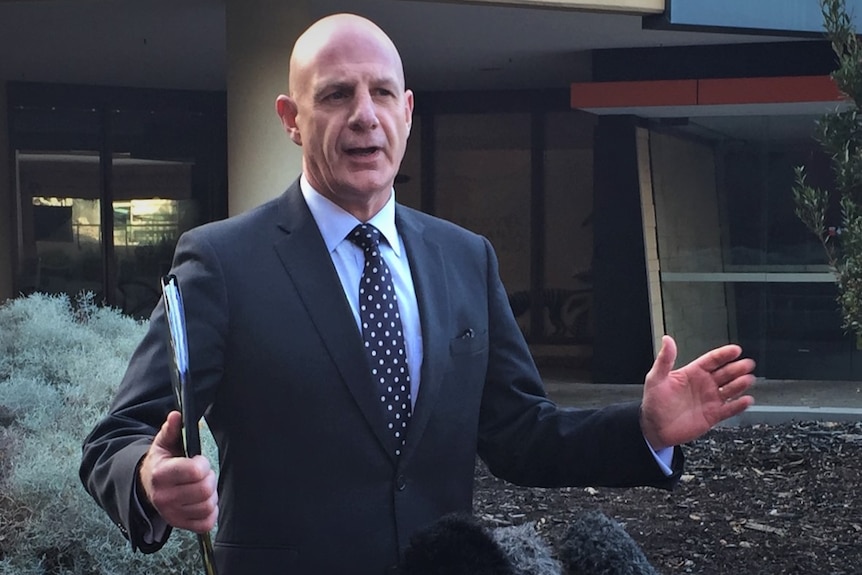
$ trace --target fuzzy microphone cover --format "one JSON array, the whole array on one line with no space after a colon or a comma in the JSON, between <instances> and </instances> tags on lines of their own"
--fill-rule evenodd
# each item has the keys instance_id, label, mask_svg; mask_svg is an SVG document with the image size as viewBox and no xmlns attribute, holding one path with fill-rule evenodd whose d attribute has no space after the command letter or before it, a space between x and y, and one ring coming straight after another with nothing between
<instances>
[{"instance_id":1,"label":"fuzzy microphone cover","mask_svg":"<svg viewBox=\"0 0 862 575\"><path fill-rule=\"evenodd\" d=\"M550 547L531 523L516 526L487 529L471 516L460 514L448 515L416 533L411 539L405 552L401 568L402 575L658 575L635 542L620 524L598 511L588 511L573 517L565 536L558 546L558 561Z\"/></svg>"},{"instance_id":2,"label":"fuzzy microphone cover","mask_svg":"<svg viewBox=\"0 0 862 575\"><path fill-rule=\"evenodd\" d=\"M567 570L567 575L658 575L637 544L620 524L598 511L587 511L573 517L560 550L560 557Z\"/></svg>"},{"instance_id":3,"label":"fuzzy microphone cover","mask_svg":"<svg viewBox=\"0 0 862 575\"><path fill-rule=\"evenodd\" d=\"M404 575L518 575L503 549L497 543L491 533L470 516L455 514L445 516L429 526L416 532L411 538L403 558L400 572Z\"/></svg>"}]
</instances>

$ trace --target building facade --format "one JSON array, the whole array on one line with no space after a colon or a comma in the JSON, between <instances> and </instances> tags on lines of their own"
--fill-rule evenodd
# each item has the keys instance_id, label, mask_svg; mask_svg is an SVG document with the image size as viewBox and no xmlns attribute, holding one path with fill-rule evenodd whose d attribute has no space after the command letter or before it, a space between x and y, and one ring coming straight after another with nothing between
<instances>
[{"instance_id":1,"label":"building facade","mask_svg":"<svg viewBox=\"0 0 862 575\"><path fill-rule=\"evenodd\" d=\"M242 212L280 193L300 171L300 152L285 136L272 108L275 96L286 90L287 55L295 39L311 21L329 12L350 11L369 16L387 30L402 50L409 84L416 90L416 117L408 151L396 187L399 201L457 222L489 237L496 247L512 306L541 366L548 376L603 382L638 382L648 367L663 332L677 337L682 362L717 344L737 340L758 363L760 376L776 379L858 379L862 374L862 353L855 339L841 331L834 281L816 241L795 218L791 190L794 166L805 164L818 184L830 184L828 162L813 139L816 118L841 104L828 76L835 62L821 34L818 0L725 1L689 0L545 0L442 2L308 0L288 3L269 0L190 1L179 14L173 2L154 1L145 14L131 1L112 1L81 8L70 2L0 2L0 21L25 31L46 15L90 18L96 37L104 24L119 29L123 38L70 39L61 47L62 34L46 35L40 61L25 58L32 50L2 51L10 61L0 64L0 150L9 161L0 164L0 299L31 291L76 293L84 289L131 314L145 316L158 299L157 279L167 269L176 236L193 225ZM104 51L119 53L126 67L115 72Z\"/></svg>"}]
</instances>

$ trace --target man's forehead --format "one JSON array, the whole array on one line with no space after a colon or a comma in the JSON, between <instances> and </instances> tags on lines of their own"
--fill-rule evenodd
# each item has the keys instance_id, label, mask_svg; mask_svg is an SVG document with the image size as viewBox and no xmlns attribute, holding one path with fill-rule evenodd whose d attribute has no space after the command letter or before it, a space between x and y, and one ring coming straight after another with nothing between
<instances>
[{"instance_id":1,"label":"man's forehead","mask_svg":"<svg viewBox=\"0 0 862 575\"><path fill-rule=\"evenodd\" d=\"M322 48L305 60L292 60L291 75L293 80L304 78L303 83L307 82L318 86L328 84L356 84L362 82L370 84L390 84L404 88L404 79L402 65L397 53L386 50L385 47L363 46L330 45Z\"/></svg>"},{"instance_id":2,"label":"man's forehead","mask_svg":"<svg viewBox=\"0 0 862 575\"><path fill-rule=\"evenodd\" d=\"M360 83L366 83L371 85L386 84L401 85L400 77L391 66L385 66L377 63L352 62L345 64L326 66L320 66L314 69L311 75L313 84L335 84L354 85Z\"/></svg>"}]
</instances>

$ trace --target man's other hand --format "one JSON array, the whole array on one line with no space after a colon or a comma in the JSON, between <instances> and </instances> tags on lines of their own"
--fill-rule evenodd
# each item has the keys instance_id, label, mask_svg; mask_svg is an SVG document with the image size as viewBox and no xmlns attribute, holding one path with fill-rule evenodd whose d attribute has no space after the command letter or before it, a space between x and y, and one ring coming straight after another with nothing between
<instances>
[{"instance_id":1,"label":"man's other hand","mask_svg":"<svg viewBox=\"0 0 862 575\"><path fill-rule=\"evenodd\" d=\"M742 351L738 345L727 345L711 350L678 370L673 368L678 353L674 339L664 335L661 349L645 380L641 418L641 426L645 437L654 450L682 444L698 438L718 423L744 411L754 403L753 397L745 395L755 380L754 371L755 361L745 358L740 358Z\"/></svg>"}]
</instances>

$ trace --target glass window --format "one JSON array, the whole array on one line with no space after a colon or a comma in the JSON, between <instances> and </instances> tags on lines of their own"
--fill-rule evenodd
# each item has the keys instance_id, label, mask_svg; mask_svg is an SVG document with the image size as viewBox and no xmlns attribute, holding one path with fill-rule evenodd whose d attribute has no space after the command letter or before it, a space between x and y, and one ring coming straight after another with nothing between
<instances>
[{"instance_id":1,"label":"glass window","mask_svg":"<svg viewBox=\"0 0 862 575\"><path fill-rule=\"evenodd\" d=\"M159 278L170 269L173 249L180 234L198 224L227 216L225 115L223 95L204 93L165 93L142 90L54 86L11 83L8 90L10 113L10 142L14 151L17 185L17 289L21 292L66 293L75 298L79 292L92 292L97 299L136 317L148 317L160 297Z\"/></svg>"},{"instance_id":2,"label":"glass window","mask_svg":"<svg viewBox=\"0 0 862 575\"><path fill-rule=\"evenodd\" d=\"M758 363L758 374L771 379L858 379L862 373L862 355L855 337L843 333L836 296L838 292L821 245L796 216L792 190L795 166L805 165L813 186L831 187L829 162L814 139L815 116L690 117L686 125L669 132L665 129L650 132L650 155L665 327L680 343L680 362L692 359L699 351L730 340L740 342ZM832 206L832 225L837 227L840 221L837 206Z\"/></svg>"},{"instance_id":3,"label":"glass window","mask_svg":"<svg viewBox=\"0 0 862 575\"><path fill-rule=\"evenodd\" d=\"M102 292L102 253L100 247L99 217L100 212L98 155L91 152L36 152L18 151L15 156L18 183L19 229L20 292L66 293L75 294L82 291Z\"/></svg>"},{"instance_id":4,"label":"glass window","mask_svg":"<svg viewBox=\"0 0 862 575\"><path fill-rule=\"evenodd\" d=\"M117 305L130 315L141 316L149 315L160 296L161 290L159 280L170 269L174 247L181 233L202 222L198 201L192 197L193 162L134 158L125 153L113 155L113 236L117 283Z\"/></svg>"}]
</instances>

